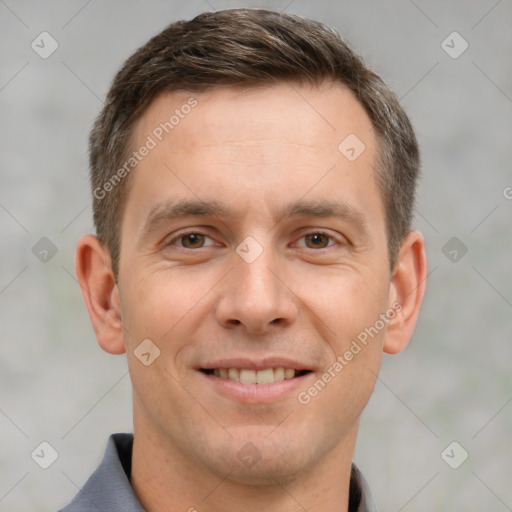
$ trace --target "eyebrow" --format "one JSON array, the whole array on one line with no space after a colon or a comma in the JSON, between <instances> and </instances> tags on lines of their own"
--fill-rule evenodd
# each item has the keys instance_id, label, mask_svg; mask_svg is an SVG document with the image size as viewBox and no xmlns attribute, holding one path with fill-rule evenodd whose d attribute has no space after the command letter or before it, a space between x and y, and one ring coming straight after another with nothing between
<instances>
[{"instance_id":1,"label":"eyebrow","mask_svg":"<svg viewBox=\"0 0 512 512\"><path fill-rule=\"evenodd\" d=\"M291 217L296 217L300 216L311 217L332 216L346 218L351 221L358 224L366 224L366 220L363 214L358 210L352 206L346 203L336 202L328 202L306 201L302 200L289 206L279 215L280 218Z\"/></svg>"},{"instance_id":2,"label":"eyebrow","mask_svg":"<svg viewBox=\"0 0 512 512\"><path fill-rule=\"evenodd\" d=\"M142 230L142 237L146 236L155 230L160 226L169 222L175 219L191 216L212 216L224 218L229 218L233 216L229 209L221 203L217 201L184 200L173 202L164 202L158 203L152 207L147 217Z\"/></svg>"},{"instance_id":3,"label":"eyebrow","mask_svg":"<svg viewBox=\"0 0 512 512\"><path fill-rule=\"evenodd\" d=\"M281 220L287 217L291 218L296 217L332 217L339 218L354 226L359 233L366 238L369 237L370 233L368 222L364 213L347 203L339 202L331 202L307 201L301 200L283 209L277 217Z\"/></svg>"},{"instance_id":4,"label":"eyebrow","mask_svg":"<svg viewBox=\"0 0 512 512\"><path fill-rule=\"evenodd\" d=\"M151 208L142 229L142 238L146 237L161 226L179 218L193 216L216 217L220 220L236 218L236 213L219 201L181 200L176 202L171 201L158 203ZM369 230L367 220L363 213L347 203L318 201L307 201L301 200L295 203L271 209L275 223L271 230L280 222L286 218L307 217L336 217L344 220L351 224L364 236L369 236Z\"/></svg>"}]
</instances>

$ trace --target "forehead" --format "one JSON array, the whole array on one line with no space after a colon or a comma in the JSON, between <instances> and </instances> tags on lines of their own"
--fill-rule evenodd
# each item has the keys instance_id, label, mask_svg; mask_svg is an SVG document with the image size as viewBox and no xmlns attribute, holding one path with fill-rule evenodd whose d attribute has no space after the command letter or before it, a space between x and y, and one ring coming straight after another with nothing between
<instances>
[{"instance_id":1,"label":"forehead","mask_svg":"<svg viewBox=\"0 0 512 512\"><path fill-rule=\"evenodd\" d=\"M134 127L133 141L141 141L150 134L159 142L171 141L171 134L176 150L184 145L198 148L205 145L205 141L231 143L244 142L249 138L270 140L274 137L279 144L287 142L309 145L317 149L327 146L336 148L340 138L349 133L356 133L368 145L373 144L372 124L365 110L350 90L342 84L326 83L320 86L303 86L291 83L283 83L270 87L245 88L229 87L214 88L199 94L185 91L165 92L155 97ZM293 122L293 130L282 131L283 124ZM194 120L193 130L188 129Z\"/></svg>"},{"instance_id":2,"label":"forehead","mask_svg":"<svg viewBox=\"0 0 512 512\"><path fill-rule=\"evenodd\" d=\"M310 199L335 189L348 194L363 196L364 188L370 196L377 195L374 168L376 143L370 119L351 91L339 84L327 84L317 87L307 87L296 84L280 84L272 87L244 89L236 88L216 88L204 93L166 92L155 98L133 129L132 147L136 150L145 146L151 146L132 173L129 197L136 196L139 213L144 216L156 203L168 200L167 196L175 194L173 199L187 199L191 196L206 200L225 198L234 206L247 209L247 200L265 197L266 204L283 202L285 194L291 202L307 193ZM332 194L327 200L336 200Z\"/></svg>"}]
</instances>

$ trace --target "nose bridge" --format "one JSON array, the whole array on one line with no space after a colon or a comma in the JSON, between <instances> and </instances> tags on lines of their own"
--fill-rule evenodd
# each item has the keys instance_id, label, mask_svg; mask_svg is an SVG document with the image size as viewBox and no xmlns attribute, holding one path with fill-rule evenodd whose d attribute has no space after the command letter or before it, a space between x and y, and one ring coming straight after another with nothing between
<instances>
[{"instance_id":1,"label":"nose bridge","mask_svg":"<svg viewBox=\"0 0 512 512\"><path fill-rule=\"evenodd\" d=\"M261 255L255 260L251 262L242 261L237 267L237 292L243 296L248 295L245 298L247 302L256 304L260 303L269 305L276 299L279 292L277 279L275 273L271 269L275 267L274 258L270 255L270 251L263 251Z\"/></svg>"},{"instance_id":2,"label":"nose bridge","mask_svg":"<svg viewBox=\"0 0 512 512\"><path fill-rule=\"evenodd\" d=\"M293 321L297 314L296 307L292 294L279 278L279 263L270 250L263 250L254 260L244 258L242 253L241 260L235 265L217 306L216 311L218 321L225 326L230 326L243 324L248 331L262 331L272 324L280 323L287 324Z\"/></svg>"}]
</instances>

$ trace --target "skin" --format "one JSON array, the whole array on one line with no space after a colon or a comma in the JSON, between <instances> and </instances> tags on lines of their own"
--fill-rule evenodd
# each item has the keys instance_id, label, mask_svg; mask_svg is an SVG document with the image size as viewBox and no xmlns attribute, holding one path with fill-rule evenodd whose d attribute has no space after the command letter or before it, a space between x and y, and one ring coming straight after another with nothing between
<instances>
[{"instance_id":1,"label":"skin","mask_svg":"<svg viewBox=\"0 0 512 512\"><path fill-rule=\"evenodd\" d=\"M413 331L424 292L426 273L424 242L420 232L410 232L403 241L394 270L390 273L383 203L375 182L376 142L368 116L350 91L338 84L315 87L283 84L274 87L242 90L225 87L195 95L199 104L140 162L130 177L130 188L122 222L118 283L113 278L109 254L92 234L83 236L78 244L76 269L99 344L105 351L116 354L126 352L133 386L135 440L131 484L147 511L179 510L218 511L234 510L335 511L347 509L350 470L360 415L373 391L383 352L397 353L405 347ZM212 359L243 356L255 358L269 355L289 357L305 362L312 371L297 390L269 403L243 403L220 393L197 369ZM306 406L298 402L297 392L307 390L364 329L369 327L397 301L402 309ZM155 99L134 128L133 146L138 149L156 127L189 99L190 93L164 93ZM163 206L186 200L220 203L225 211L175 217L161 215L148 227L148 218L163 210ZM354 133L367 148L353 163L337 150L339 143ZM148 337L160 349L160 356L147 367L136 358L133 350ZM247 264L235 250L250 235L264 250L256 260ZM300 201L302 206L344 204L343 216L304 209L291 216L286 212ZM254 465L244 463L237 454L250 441L260 457ZM184 233L200 233L206 237L183 238Z\"/></svg>"}]
</instances>

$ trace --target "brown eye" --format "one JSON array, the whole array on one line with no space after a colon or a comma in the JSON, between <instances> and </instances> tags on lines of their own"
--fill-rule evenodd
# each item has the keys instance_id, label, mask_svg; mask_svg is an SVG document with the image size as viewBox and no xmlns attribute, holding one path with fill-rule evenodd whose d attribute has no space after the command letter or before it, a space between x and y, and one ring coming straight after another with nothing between
<instances>
[{"instance_id":1,"label":"brown eye","mask_svg":"<svg viewBox=\"0 0 512 512\"><path fill-rule=\"evenodd\" d=\"M205 245L205 240L206 236L202 234L198 233L190 233L179 238L182 246L186 248L193 249L200 248Z\"/></svg>"},{"instance_id":2,"label":"brown eye","mask_svg":"<svg viewBox=\"0 0 512 512\"><path fill-rule=\"evenodd\" d=\"M305 236L305 243L307 247L312 248L326 248L329 244L330 237L324 233L313 233Z\"/></svg>"}]
</instances>

